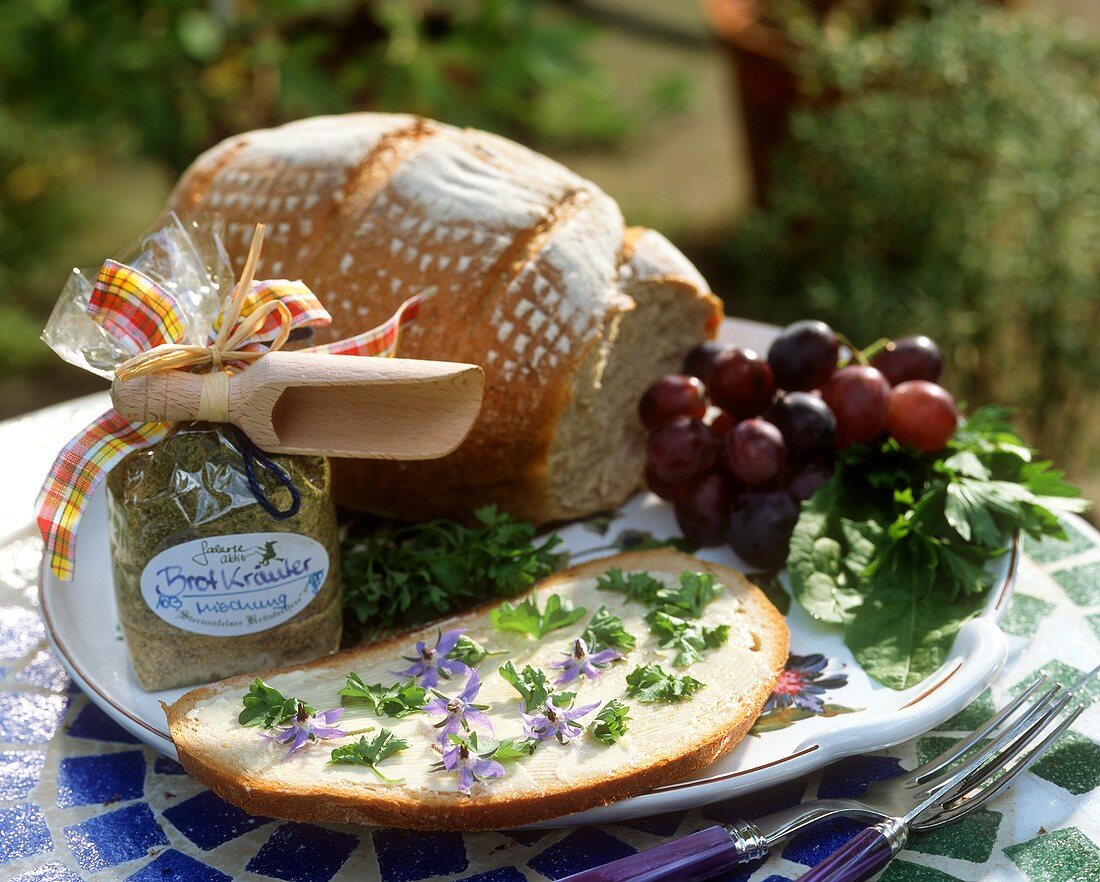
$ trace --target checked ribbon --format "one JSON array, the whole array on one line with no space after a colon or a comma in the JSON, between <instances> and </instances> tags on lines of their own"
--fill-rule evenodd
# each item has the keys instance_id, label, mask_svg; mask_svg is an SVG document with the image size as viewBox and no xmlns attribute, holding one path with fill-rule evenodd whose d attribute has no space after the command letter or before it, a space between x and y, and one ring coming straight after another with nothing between
<instances>
[{"instance_id":1,"label":"checked ribbon","mask_svg":"<svg viewBox=\"0 0 1100 882\"><path fill-rule=\"evenodd\" d=\"M330 325L332 317L302 281L252 279L262 242L262 224L258 226L242 276L210 328L206 345L184 343L186 318L181 300L137 268L108 259L100 270L85 307L86 315L107 332L130 357L113 371L117 380L168 369L239 371L266 353L280 349L294 331ZM62 580L72 579L77 525L92 495L104 476L128 453L157 443L172 431L171 422L131 423L111 408L66 443L54 463L37 499L37 523L44 541L51 570ZM392 357L396 352L403 325L417 316L421 305L433 292L427 291L405 300L386 322L361 334L302 350L329 354Z\"/></svg>"}]
</instances>

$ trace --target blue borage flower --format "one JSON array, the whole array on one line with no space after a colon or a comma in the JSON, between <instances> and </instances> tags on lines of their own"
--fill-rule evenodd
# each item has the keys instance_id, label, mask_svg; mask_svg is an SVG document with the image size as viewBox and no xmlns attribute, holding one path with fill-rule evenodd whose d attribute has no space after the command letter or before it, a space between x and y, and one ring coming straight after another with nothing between
<instances>
[{"instance_id":1,"label":"blue borage flower","mask_svg":"<svg viewBox=\"0 0 1100 882\"><path fill-rule=\"evenodd\" d=\"M824 671L829 661L822 653L803 656L791 654L762 712L764 714L794 706L815 714L824 714L825 706L820 696L826 691L841 688L847 684L847 674L840 673L824 676Z\"/></svg>"},{"instance_id":2,"label":"blue borage flower","mask_svg":"<svg viewBox=\"0 0 1100 882\"><path fill-rule=\"evenodd\" d=\"M566 660L549 663L550 668L563 671L561 675L553 682L558 685L571 682L582 675L589 679L596 679L610 663L623 657L621 653L613 649L605 649L592 654L584 638L577 638L573 643L571 650L565 653Z\"/></svg>"},{"instance_id":3,"label":"blue borage flower","mask_svg":"<svg viewBox=\"0 0 1100 882\"><path fill-rule=\"evenodd\" d=\"M451 735L459 734L460 729L468 731L471 725L480 726L490 734L494 734L492 723L484 711L488 706L473 703L480 689L481 684L477 670L472 670L464 690L458 696L451 698L435 690L436 698L426 704L422 710L429 715L442 715L444 719L433 725L441 729L440 742L446 746Z\"/></svg>"},{"instance_id":4,"label":"blue borage flower","mask_svg":"<svg viewBox=\"0 0 1100 882\"><path fill-rule=\"evenodd\" d=\"M534 713L527 713L521 710L525 736L539 742L555 738L563 745L582 734L585 728L577 721L599 707L599 702L579 707L560 708L554 702L554 696L550 696Z\"/></svg>"},{"instance_id":5,"label":"blue borage flower","mask_svg":"<svg viewBox=\"0 0 1100 882\"><path fill-rule=\"evenodd\" d=\"M299 700L297 714L283 727L277 727L281 731L276 735L270 735L260 732L260 736L271 743L290 744L290 748L283 758L284 760L306 745L317 741L344 737L347 733L334 725L346 709L339 707L319 713L311 714L304 703Z\"/></svg>"},{"instance_id":6,"label":"blue borage flower","mask_svg":"<svg viewBox=\"0 0 1100 882\"><path fill-rule=\"evenodd\" d=\"M468 740L456 735L449 738L450 746L442 748L442 760L434 767L436 771L457 772L459 792L469 795L473 784L503 777L506 771L501 763L490 758L496 746L487 752L479 753L476 734L472 733Z\"/></svg>"},{"instance_id":7,"label":"blue borage flower","mask_svg":"<svg viewBox=\"0 0 1100 882\"><path fill-rule=\"evenodd\" d=\"M435 647L429 647L423 640L416 643L416 656L402 658L414 663L404 671L392 672L399 676L413 677L419 680L419 684L425 688L432 689L437 686L441 678L448 679L452 676L459 676L467 673L470 669L465 663L447 657L454 650L463 632L460 628L439 633Z\"/></svg>"}]
</instances>

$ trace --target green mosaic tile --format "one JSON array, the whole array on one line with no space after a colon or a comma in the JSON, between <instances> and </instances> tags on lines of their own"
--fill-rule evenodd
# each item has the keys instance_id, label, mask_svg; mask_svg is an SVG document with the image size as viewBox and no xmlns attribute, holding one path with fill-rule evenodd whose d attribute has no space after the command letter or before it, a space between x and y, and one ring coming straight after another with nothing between
<instances>
[{"instance_id":1,"label":"green mosaic tile","mask_svg":"<svg viewBox=\"0 0 1100 882\"><path fill-rule=\"evenodd\" d=\"M971 731L977 728L995 713L995 709L990 689L986 689L965 708L936 729L946 731Z\"/></svg>"},{"instance_id":2,"label":"green mosaic tile","mask_svg":"<svg viewBox=\"0 0 1100 882\"><path fill-rule=\"evenodd\" d=\"M1096 882L1100 877L1100 849L1086 836L1075 828L1069 828L1036 837L1023 843L1004 848L1004 852L1031 882Z\"/></svg>"},{"instance_id":3,"label":"green mosaic tile","mask_svg":"<svg viewBox=\"0 0 1100 882\"><path fill-rule=\"evenodd\" d=\"M1058 660L1052 660L1045 665L1029 674L1016 683L1011 690L1013 697L1021 692L1041 673L1047 674L1053 682L1067 688L1075 683L1085 672ZM1094 679L1086 685L1081 694L1090 701L1095 701L1100 695L1100 684Z\"/></svg>"},{"instance_id":4,"label":"green mosaic tile","mask_svg":"<svg viewBox=\"0 0 1100 882\"><path fill-rule=\"evenodd\" d=\"M1087 793L1100 785L1100 745L1090 739L1073 732L1066 732L1031 769L1034 774L1059 786L1076 795Z\"/></svg>"},{"instance_id":5,"label":"green mosaic tile","mask_svg":"<svg viewBox=\"0 0 1100 882\"><path fill-rule=\"evenodd\" d=\"M1030 638L1034 636L1042 619L1054 609L1054 604L1038 598L1023 594L1015 594L1012 599L1001 623L1001 628L1007 633L1017 636Z\"/></svg>"},{"instance_id":6,"label":"green mosaic tile","mask_svg":"<svg viewBox=\"0 0 1100 882\"><path fill-rule=\"evenodd\" d=\"M927 736L920 738L917 742L915 751L916 755L916 763L918 767L928 762L962 739L946 736Z\"/></svg>"},{"instance_id":7,"label":"green mosaic tile","mask_svg":"<svg viewBox=\"0 0 1100 882\"><path fill-rule=\"evenodd\" d=\"M959 878L939 870L899 859L892 862L880 876L877 882L963 882Z\"/></svg>"},{"instance_id":8,"label":"green mosaic tile","mask_svg":"<svg viewBox=\"0 0 1100 882\"><path fill-rule=\"evenodd\" d=\"M954 858L975 863L983 863L989 860L995 845L1002 814L996 811L980 810L967 815L957 822L923 834L914 834L907 847L916 852Z\"/></svg>"},{"instance_id":9,"label":"green mosaic tile","mask_svg":"<svg viewBox=\"0 0 1100 882\"><path fill-rule=\"evenodd\" d=\"M1063 521L1067 537L1066 541L1046 537L1040 540L1036 540L1026 535L1023 540L1023 551L1033 560L1042 564L1054 562L1083 552L1091 548L1093 544L1089 538L1068 523Z\"/></svg>"},{"instance_id":10,"label":"green mosaic tile","mask_svg":"<svg viewBox=\"0 0 1100 882\"><path fill-rule=\"evenodd\" d=\"M1100 639L1100 613L1088 616L1087 620L1097 638Z\"/></svg>"},{"instance_id":11,"label":"green mosaic tile","mask_svg":"<svg viewBox=\"0 0 1100 882\"><path fill-rule=\"evenodd\" d=\"M1072 568L1051 574L1053 579L1061 586L1068 597L1076 604L1082 606L1091 606L1100 603L1100 563L1091 564Z\"/></svg>"}]
</instances>

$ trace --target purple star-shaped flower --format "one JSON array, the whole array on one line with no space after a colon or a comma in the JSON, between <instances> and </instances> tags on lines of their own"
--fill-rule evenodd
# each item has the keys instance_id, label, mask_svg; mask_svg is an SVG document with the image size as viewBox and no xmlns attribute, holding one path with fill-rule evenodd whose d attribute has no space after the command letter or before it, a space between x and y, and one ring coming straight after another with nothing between
<instances>
[{"instance_id":1,"label":"purple star-shaped flower","mask_svg":"<svg viewBox=\"0 0 1100 882\"><path fill-rule=\"evenodd\" d=\"M418 679L424 688L431 689L438 685L440 678L448 679L452 676L462 675L471 670L463 663L446 657L453 651L463 632L460 628L440 633L434 647L428 647L424 641L418 641L416 645L417 656L403 658L414 663L406 670L393 673L402 676L410 676Z\"/></svg>"},{"instance_id":2,"label":"purple star-shaped flower","mask_svg":"<svg viewBox=\"0 0 1100 882\"><path fill-rule=\"evenodd\" d=\"M560 743L564 744L583 733L583 726L576 721L598 707L599 703L564 709L556 707L551 696L535 713L530 714L520 711L523 719L525 736L540 741L556 738Z\"/></svg>"},{"instance_id":3,"label":"purple star-shaped flower","mask_svg":"<svg viewBox=\"0 0 1100 882\"><path fill-rule=\"evenodd\" d=\"M480 782L505 776L505 770L499 762L477 754L465 743L458 743L443 753L442 764L444 769L458 772L460 792L468 795L474 782Z\"/></svg>"},{"instance_id":4,"label":"purple star-shaped flower","mask_svg":"<svg viewBox=\"0 0 1100 882\"><path fill-rule=\"evenodd\" d=\"M591 654L584 638L578 638L574 642L571 650L565 654L567 660L550 663L549 668L561 670L562 674L554 682L558 684L568 683L583 675L590 679L594 679L600 675L605 667L612 662L622 657L621 653L613 649L605 649Z\"/></svg>"},{"instance_id":5,"label":"purple star-shaped flower","mask_svg":"<svg viewBox=\"0 0 1100 882\"><path fill-rule=\"evenodd\" d=\"M459 733L460 729L467 730L473 725L482 726L490 735L494 734L491 721L482 711L488 706L473 704L481 685L477 671L472 670L464 690L456 698L449 698L436 691L436 698L426 704L423 709L428 715L443 715L445 719L433 725L441 729L440 740L445 746L448 742L450 735Z\"/></svg>"},{"instance_id":6,"label":"purple star-shaped flower","mask_svg":"<svg viewBox=\"0 0 1100 882\"><path fill-rule=\"evenodd\" d=\"M315 714L308 714L305 704L299 701L297 714L293 720L276 735L259 734L270 742L291 745L283 759L288 758L305 745L319 740L345 737L345 731L335 726L345 709L341 707Z\"/></svg>"}]
</instances>

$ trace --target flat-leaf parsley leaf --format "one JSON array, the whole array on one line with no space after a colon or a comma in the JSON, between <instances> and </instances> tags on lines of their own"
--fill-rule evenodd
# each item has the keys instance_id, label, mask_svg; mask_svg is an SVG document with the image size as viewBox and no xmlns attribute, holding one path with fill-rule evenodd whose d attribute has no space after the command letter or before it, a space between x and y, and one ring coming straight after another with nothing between
<instances>
[{"instance_id":1,"label":"flat-leaf parsley leaf","mask_svg":"<svg viewBox=\"0 0 1100 882\"><path fill-rule=\"evenodd\" d=\"M587 730L592 737L606 745L611 745L617 742L627 731L627 724L630 719L628 706L615 699L610 699L598 713L594 721L588 725Z\"/></svg>"},{"instance_id":2,"label":"flat-leaf parsley leaf","mask_svg":"<svg viewBox=\"0 0 1100 882\"><path fill-rule=\"evenodd\" d=\"M368 704L377 715L398 718L420 711L427 701L427 690L415 684L415 680L386 686L382 684L366 684L357 673L349 673L344 688L339 690L340 701L345 706L360 703Z\"/></svg>"},{"instance_id":3,"label":"flat-leaf parsley leaf","mask_svg":"<svg viewBox=\"0 0 1100 882\"><path fill-rule=\"evenodd\" d=\"M394 784L401 783L402 779L389 778L378 769L378 764L392 755L408 748L409 743L403 739L394 735L391 730L384 728L371 741L363 734L358 742L335 748L331 754L330 763L362 765L368 767L384 782Z\"/></svg>"},{"instance_id":4,"label":"flat-leaf parsley leaf","mask_svg":"<svg viewBox=\"0 0 1100 882\"><path fill-rule=\"evenodd\" d=\"M506 602L491 612L492 625L496 630L517 632L539 639L551 632L568 626L582 618L586 613L585 607L574 607L571 601L556 594L551 594L546 600L545 609L540 610L537 601L534 597L527 597L517 604Z\"/></svg>"},{"instance_id":5,"label":"flat-leaf parsley leaf","mask_svg":"<svg viewBox=\"0 0 1100 882\"><path fill-rule=\"evenodd\" d=\"M257 677L241 701L244 708L238 716L239 724L246 726L257 725L266 729L282 725L296 716L299 709L299 702L293 697L286 697ZM314 708L303 703L304 714L312 715L316 713Z\"/></svg>"},{"instance_id":6,"label":"flat-leaf parsley leaf","mask_svg":"<svg viewBox=\"0 0 1100 882\"><path fill-rule=\"evenodd\" d=\"M665 672L656 662L643 666L638 666L626 678L628 696L637 698L643 702L678 702L688 699L706 685L687 675L679 676Z\"/></svg>"}]
</instances>

